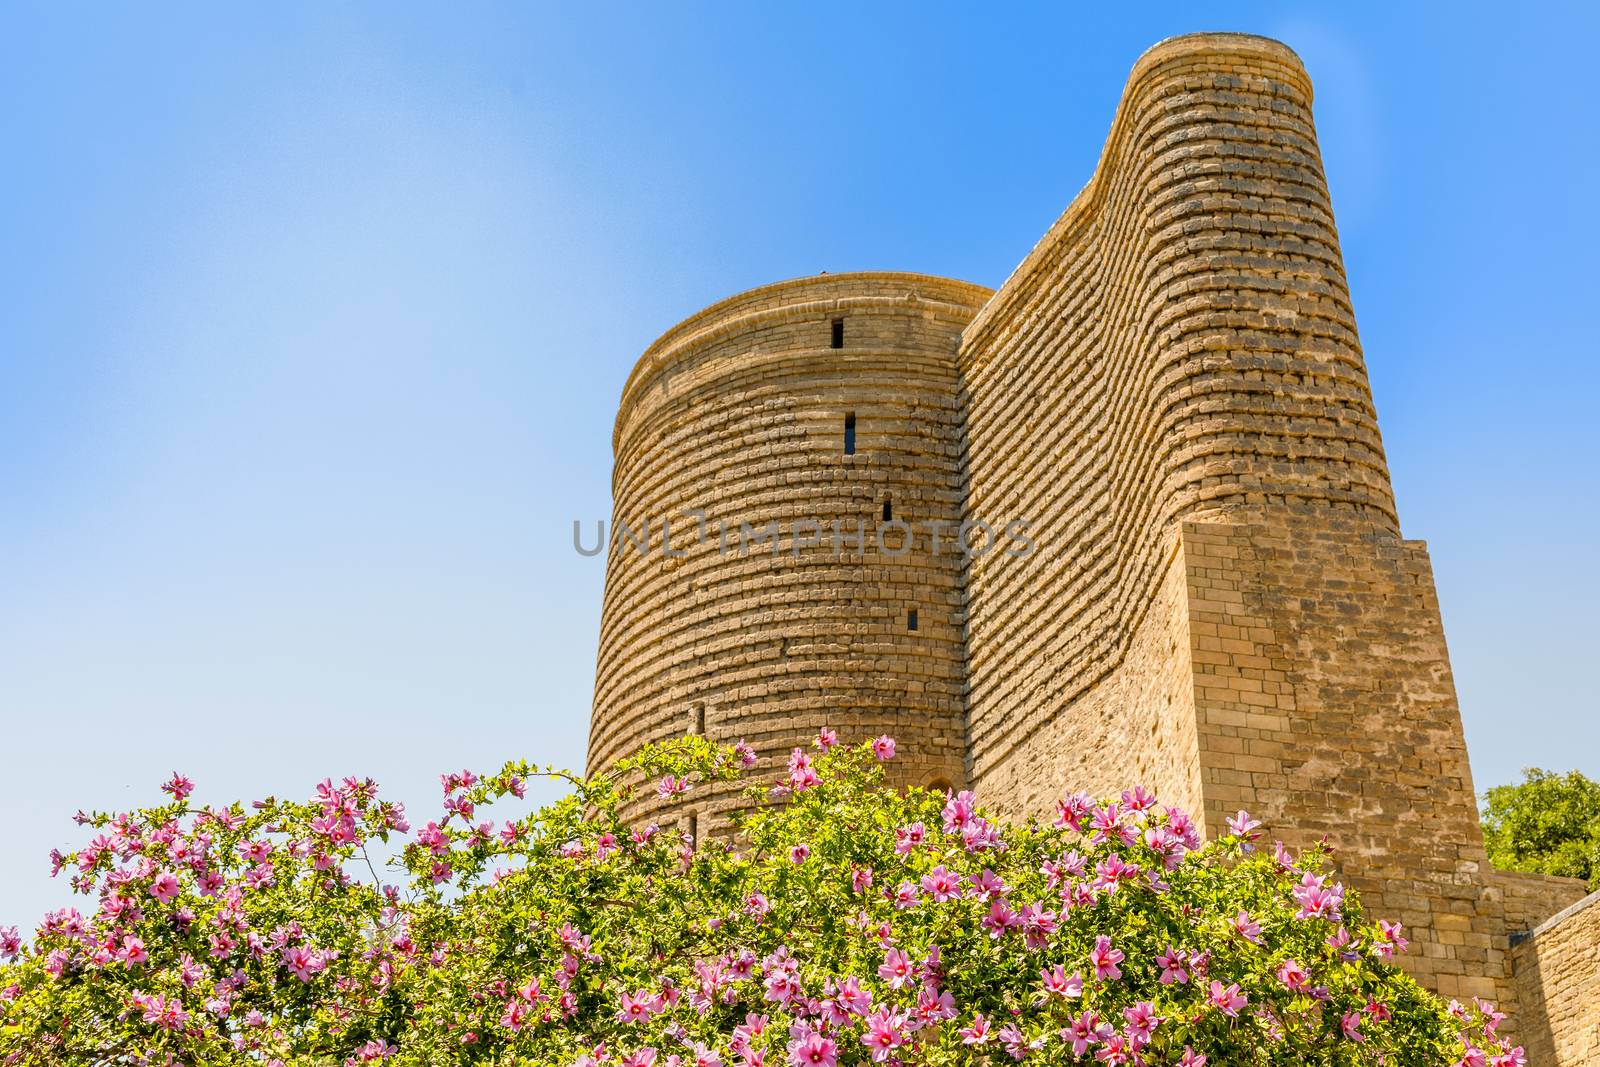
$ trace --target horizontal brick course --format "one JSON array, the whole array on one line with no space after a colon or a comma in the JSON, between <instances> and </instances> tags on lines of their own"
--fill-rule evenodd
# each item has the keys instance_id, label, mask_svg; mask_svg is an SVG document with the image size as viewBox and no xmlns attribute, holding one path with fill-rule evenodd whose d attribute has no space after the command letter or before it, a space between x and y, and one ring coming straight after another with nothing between
<instances>
[{"instance_id":1,"label":"horizontal brick course","mask_svg":"<svg viewBox=\"0 0 1600 1067\"><path fill-rule=\"evenodd\" d=\"M588 758L596 771L646 742L702 728L716 740L751 740L768 775L826 724L853 740L887 731L901 741L894 782L976 787L986 805L1012 816L1047 813L1064 790L1118 791L1139 781L1195 813L1209 832L1242 806L1298 847L1326 840L1371 913L1403 921L1414 944L1404 964L1444 996L1494 998L1513 1013L1509 1026L1560 1066L1593 1062L1582 982L1593 962L1592 917L1510 943L1580 895L1571 881L1496 873L1487 864L1427 548L1401 534L1313 126L1311 85L1297 57L1278 42L1212 33L1162 42L1135 63L1094 176L999 291L910 273L825 275L767 286L723 300L671 329L646 352L625 385L614 434L614 524L653 523L649 556L611 538ZM876 530L886 497L897 521L1028 525L1033 554L934 552L926 537L901 556L874 548L741 553L689 535L695 508L714 526L778 522L788 539L807 521ZM704 834L739 798L715 790L685 807L640 800L639 817L691 818ZM658 552L661 518L673 521L675 555ZM846 414L854 413L855 454L844 454Z\"/></svg>"}]
</instances>

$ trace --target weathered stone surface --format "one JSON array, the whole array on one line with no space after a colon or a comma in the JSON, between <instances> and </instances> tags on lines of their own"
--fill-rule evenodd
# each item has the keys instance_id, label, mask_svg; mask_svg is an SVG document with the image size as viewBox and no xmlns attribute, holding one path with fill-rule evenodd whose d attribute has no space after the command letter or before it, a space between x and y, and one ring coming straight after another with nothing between
<instances>
[{"instance_id":1,"label":"weathered stone surface","mask_svg":"<svg viewBox=\"0 0 1600 1067\"><path fill-rule=\"evenodd\" d=\"M1525 1036L1530 1064L1590 1065L1600 1063L1600 893L1594 893L1519 939L1512 952L1515 970L1521 1031Z\"/></svg>"},{"instance_id":2,"label":"weathered stone surface","mask_svg":"<svg viewBox=\"0 0 1600 1067\"><path fill-rule=\"evenodd\" d=\"M1047 813L1065 790L1115 791L1141 781L1218 829L1224 816L1246 807L1293 844L1327 840L1372 913L1403 920L1414 943L1405 965L1445 996L1495 998L1542 1063L1596 1063L1596 907L1546 926L1512 952L1511 939L1582 897L1579 882L1494 872L1487 863L1427 549L1401 535L1312 122L1310 80L1292 51L1265 39L1215 33L1167 40L1135 64L1094 177L999 291L909 273L821 276L763 287L718 303L669 331L647 351L625 387L615 433L614 521L650 528L648 555L621 536L611 540L590 750L596 770L644 742L692 730L755 744L768 774L826 724L852 737L892 732L901 743L897 782L976 788L986 804L1016 816ZM981 554L935 551L927 524L965 522L1000 532L1001 545ZM738 798L722 792L678 806L641 802L639 814L689 819L704 834ZM885 501L917 534L903 555L874 545ZM757 531L778 522L780 550L740 544L741 524ZM1020 555L1002 531L1024 521L1034 551ZM833 523L868 543L834 551ZM675 556L660 552L662 519L672 522Z\"/></svg>"}]
</instances>

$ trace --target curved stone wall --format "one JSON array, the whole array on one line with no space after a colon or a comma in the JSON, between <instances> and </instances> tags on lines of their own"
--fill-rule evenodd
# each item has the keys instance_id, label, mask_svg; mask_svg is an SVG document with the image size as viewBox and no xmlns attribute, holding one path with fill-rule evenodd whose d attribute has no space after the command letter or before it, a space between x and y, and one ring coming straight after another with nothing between
<instances>
[{"instance_id":1,"label":"curved stone wall","mask_svg":"<svg viewBox=\"0 0 1600 1067\"><path fill-rule=\"evenodd\" d=\"M1163 41L1136 62L1094 177L998 292L918 275L825 276L765 287L720 303L671 330L646 353L626 386L616 429L615 519L651 525L648 555L614 538L609 560L589 764L596 770L646 741L701 728L718 740L750 739L771 774L822 725L900 739L896 781L973 786L990 809L1012 816L1048 813L1064 791L1116 792L1139 782L1196 813L1205 830L1245 807L1293 849L1324 841L1370 913L1402 921L1413 944L1402 964L1445 997L1484 996L1527 1012L1531 1045L1583 1057L1591 1017L1567 1011L1593 922L1539 935L1510 980L1510 936L1547 912L1557 890L1495 873L1488 866L1427 548L1401 536L1312 123L1310 80L1290 49L1260 37L1208 34ZM933 553L928 522L1026 525L1032 552ZM835 520L876 533L884 500L920 534L903 557L867 545L836 555L825 542ZM640 812L706 820L738 798L713 794L676 813L646 800ZM781 523L780 551L741 551L740 528ZM660 553L662 518L675 522L674 555ZM857 452L844 454L845 418L853 412ZM709 535L697 540L689 512L703 512ZM793 549L800 522L817 544Z\"/></svg>"},{"instance_id":2,"label":"curved stone wall","mask_svg":"<svg viewBox=\"0 0 1600 1067\"><path fill-rule=\"evenodd\" d=\"M1210 34L1164 42L1141 57L1130 78L1094 177L965 333L961 360L967 421L968 516L993 521L1025 516L1037 530L1038 553L1028 560L993 554L974 560L968 572L970 742L973 777L1020 807L1038 811L1061 779L1092 788L1138 778L1167 780L1176 800L1198 801L1198 773L1183 723L1164 712L1187 678L1159 676L1161 662L1189 633L1163 617L1180 519L1222 511L1335 513L1392 533L1399 529L1312 124L1310 80L1290 49L1259 37ZM1109 741L1124 756L1108 767L1100 747ZM1137 679L1117 676L1131 662Z\"/></svg>"},{"instance_id":3,"label":"curved stone wall","mask_svg":"<svg viewBox=\"0 0 1600 1067\"><path fill-rule=\"evenodd\" d=\"M824 724L853 740L887 731L903 745L892 772L903 782L957 784L964 779L962 560L948 543L933 552L928 522L960 523L961 503L956 347L961 330L991 293L977 286L919 275L876 273L819 276L763 287L718 303L669 331L646 352L625 387L615 433L614 523L606 577L589 764L596 771L650 741L701 729L718 741L748 740L763 758L762 774L777 774L793 745L807 745ZM691 798L699 829L733 796ZM661 552L663 519L671 525L673 556ZM853 416L854 454L845 451L846 419ZM775 547L759 539L775 521L780 532ZM648 553L638 551L638 529L649 523Z\"/></svg>"}]
</instances>

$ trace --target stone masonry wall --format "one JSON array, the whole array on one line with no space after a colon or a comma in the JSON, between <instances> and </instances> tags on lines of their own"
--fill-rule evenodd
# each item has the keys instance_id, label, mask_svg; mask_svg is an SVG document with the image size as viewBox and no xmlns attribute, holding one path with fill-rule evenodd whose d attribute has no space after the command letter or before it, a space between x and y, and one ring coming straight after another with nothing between
<instances>
[{"instance_id":1,"label":"stone masonry wall","mask_svg":"<svg viewBox=\"0 0 1600 1067\"><path fill-rule=\"evenodd\" d=\"M1558 1067L1593 1067L1600 1062L1600 893L1594 893L1538 927L1513 948L1513 962L1518 990L1518 1032L1523 1035L1530 1065Z\"/></svg>"},{"instance_id":2,"label":"stone masonry wall","mask_svg":"<svg viewBox=\"0 0 1600 1067\"><path fill-rule=\"evenodd\" d=\"M1423 544L1356 520L1268 513L1258 522L1188 522L1182 527L1183 554L1189 582L1202 771L1208 821L1245 807L1296 848L1326 839L1369 914L1404 921L1413 946L1402 963L1445 996L1505 999L1506 920L1500 894L1487 892L1490 876L1431 571Z\"/></svg>"},{"instance_id":3,"label":"stone masonry wall","mask_svg":"<svg viewBox=\"0 0 1600 1067\"><path fill-rule=\"evenodd\" d=\"M1582 879L1532 873L1491 870L1490 886L1502 896L1507 928L1515 938L1532 930L1583 898L1588 890Z\"/></svg>"},{"instance_id":4,"label":"stone masonry wall","mask_svg":"<svg viewBox=\"0 0 1600 1067\"><path fill-rule=\"evenodd\" d=\"M1483 995L1502 1004L1536 1065L1600 1063L1600 906L1585 905L1512 942L1579 894L1572 881L1493 872L1485 854L1431 568L1422 542L1402 540L1312 123L1310 81L1295 55L1276 41L1210 33L1161 42L1135 64L1094 177L999 291L915 274L828 275L763 287L718 303L671 329L646 352L625 387L615 433L614 521L651 529L645 554L612 529L588 762L597 771L647 741L693 732L755 744L766 776L826 724L854 739L889 731L901 741L895 782L972 788L1004 815L1046 814L1065 791L1112 792L1142 781L1215 832L1227 814L1246 807L1295 846L1326 840L1371 914L1403 920L1414 945L1404 964L1445 996ZM896 522L1027 524L1031 554L936 552L920 530L903 556L873 545L887 500ZM739 798L704 790L688 809L642 800L637 814L684 819L704 834ZM740 523L758 529L778 522L781 550L740 548ZM827 545L834 520L869 543L840 552ZM673 522L672 554L660 551L663 517ZM855 454L842 447L846 417L853 417Z\"/></svg>"},{"instance_id":5,"label":"stone masonry wall","mask_svg":"<svg viewBox=\"0 0 1600 1067\"><path fill-rule=\"evenodd\" d=\"M1444 994L1511 1001L1504 885L1491 885L1432 577L1422 544L1401 539L1312 125L1310 85L1297 59L1281 45L1254 38L1213 35L1163 42L1136 64L1094 178L962 336L967 516L995 522L1020 515L1034 523L1039 551L1028 559L989 555L967 565L969 777L986 797L1017 814L1043 812L1062 789L1110 790L1142 780L1167 798L1196 805L1213 833L1227 813L1247 807L1294 844L1328 840L1371 911L1405 921L1415 946L1405 964Z\"/></svg>"},{"instance_id":6,"label":"stone masonry wall","mask_svg":"<svg viewBox=\"0 0 1600 1067\"><path fill-rule=\"evenodd\" d=\"M1094 178L963 335L961 368L966 407L967 515L993 523L1019 516L1033 523L1039 550L1027 560L989 554L967 567L968 716L971 777L987 794L1035 811L1041 762L1080 771L1084 752L1117 741L1119 712L1153 719L1142 746L1169 753L1185 744L1183 707L1127 708L1122 674L1135 669L1154 626L1176 636L1175 623L1146 623L1167 581L1181 518L1232 507L1312 508L1394 530L1394 508L1311 122L1309 80L1288 48L1257 38L1211 35L1165 42L1141 58L1131 77ZM1148 767L1109 765L1101 777L1057 782L1090 788L1160 771L1152 785L1183 797L1192 766L1171 755L1147 755Z\"/></svg>"},{"instance_id":7,"label":"stone masonry wall","mask_svg":"<svg viewBox=\"0 0 1600 1067\"><path fill-rule=\"evenodd\" d=\"M805 746L825 724L852 740L889 732L901 741L903 757L892 765L897 781L951 785L964 783L964 657L960 557L948 543L934 553L927 522L959 523L961 495L955 349L960 330L990 293L979 287L913 274L828 275L770 286L724 301L671 330L646 353L625 389L615 435L614 520L633 529L652 523L648 556L615 527L609 553L589 763L597 771L649 741L701 730L717 741L748 739L764 759L760 773L776 775L792 746ZM715 815L737 801L736 791L699 790L692 810L699 833L715 830ZM674 557L659 552L662 519L672 523ZM914 537L902 556L904 530L883 521L884 504ZM780 528L776 546L754 540L774 521ZM845 420L854 414L854 454L845 452ZM841 321L842 347L834 348L834 320ZM795 536L821 544L794 547Z\"/></svg>"}]
</instances>

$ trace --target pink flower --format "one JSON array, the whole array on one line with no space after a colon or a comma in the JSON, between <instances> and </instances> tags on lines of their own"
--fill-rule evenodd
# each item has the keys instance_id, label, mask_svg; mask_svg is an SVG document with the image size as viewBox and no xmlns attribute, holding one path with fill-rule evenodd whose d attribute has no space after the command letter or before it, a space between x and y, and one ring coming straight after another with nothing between
<instances>
[{"instance_id":1,"label":"pink flower","mask_svg":"<svg viewBox=\"0 0 1600 1067\"><path fill-rule=\"evenodd\" d=\"M620 994L620 1007L616 1017L618 1021L635 1024L643 1022L652 1015L664 1010L664 1003L659 994L652 994L646 990L637 990L632 995L625 991Z\"/></svg>"},{"instance_id":2,"label":"pink flower","mask_svg":"<svg viewBox=\"0 0 1600 1067\"><path fill-rule=\"evenodd\" d=\"M957 1013L955 1007L953 995L949 991L938 992L926 986L919 991L916 1009L916 1017L920 1025L933 1025L945 1019L955 1018Z\"/></svg>"},{"instance_id":3,"label":"pink flower","mask_svg":"<svg viewBox=\"0 0 1600 1067\"><path fill-rule=\"evenodd\" d=\"M944 903L960 896L960 878L946 869L943 865L939 865L921 878L921 888L938 903Z\"/></svg>"},{"instance_id":4,"label":"pink flower","mask_svg":"<svg viewBox=\"0 0 1600 1067\"><path fill-rule=\"evenodd\" d=\"M975 795L970 791L964 790L950 797L942 811L943 828L946 833L958 833L970 822L975 812Z\"/></svg>"},{"instance_id":5,"label":"pink flower","mask_svg":"<svg viewBox=\"0 0 1600 1067\"><path fill-rule=\"evenodd\" d=\"M1210 982L1209 1003L1219 1008L1229 1017L1238 1017L1238 1012L1248 1001L1248 997L1241 992L1238 984L1234 983L1224 988L1220 981L1214 980Z\"/></svg>"},{"instance_id":6,"label":"pink flower","mask_svg":"<svg viewBox=\"0 0 1600 1067\"><path fill-rule=\"evenodd\" d=\"M1080 792L1057 802L1057 815L1055 826L1069 828L1075 832L1081 832L1085 821L1095 809L1094 799L1084 792Z\"/></svg>"},{"instance_id":7,"label":"pink flower","mask_svg":"<svg viewBox=\"0 0 1600 1067\"><path fill-rule=\"evenodd\" d=\"M1291 892L1300 907L1296 919L1320 918L1335 922L1340 921L1344 889L1338 884L1327 886L1324 878L1308 873Z\"/></svg>"},{"instance_id":8,"label":"pink flower","mask_svg":"<svg viewBox=\"0 0 1600 1067\"><path fill-rule=\"evenodd\" d=\"M1254 832L1262 825L1259 821L1250 816L1246 811L1240 810L1236 815L1228 818L1226 822L1230 834L1240 838L1247 843L1256 840L1260 835Z\"/></svg>"},{"instance_id":9,"label":"pink flower","mask_svg":"<svg viewBox=\"0 0 1600 1067\"><path fill-rule=\"evenodd\" d=\"M150 889L150 894L156 899L164 903L176 899L180 891L178 879L171 872L162 872L153 880Z\"/></svg>"},{"instance_id":10,"label":"pink flower","mask_svg":"<svg viewBox=\"0 0 1600 1067\"><path fill-rule=\"evenodd\" d=\"M1018 917L1023 927L1026 947L1036 951L1046 947L1050 936L1058 929L1057 916L1055 912L1044 908L1042 904L1027 904L1018 913Z\"/></svg>"},{"instance_id":11,"label":"pink flower","mask_svg":"<svg viewBox=\"0 0 1600 1067\"><path fill-rule=\"evenodd\" d=\"M823 752L827 752L838 743L838 736L835 730L828 728L822 728L819 732L815 743Z\"/></svg>"},{"instance_id":12,"label":"pink flower","mask_svg":"<svg viewBox=\"0 0 1600 1067\"><path fill-rule=\"evenodd\" d=\"M310 982L313 976L326 967L326 959L322 954L302 947L290 947L283 950L283 961L286 968L303 982Z\"/></svg>"},{"instance_id":13,"label":"pink flower","mask_svg":"<svg viewBox=\"0 0 1600 1067\"><path fill-rule=\"evenodd\" d=\"M147 999L135 996L135 1003L143 1007L143 1021L167 1030L182 1031L189 1016L176 996L169 1000L158 994Z\"/></svg>"},{"instance_id":14,"label":"pink flower","mask_svg":"<svg viewBox=\"0 0 1600 1067\"><path fill-rule=\"evenodd\" d=\"M970 895L986 901L1007 892L1009 887L991 870L986 868L979 876L969 876L970 890Z\"/></svg>"},{"instance_id":15,"label":"pink flower","mask_svg":"<svg viewBox=\"0 0 1600 1067\"><path fill-rule=\"evenodd\" d=\"M841 1007L853 1015L865 1015L870 1009L872 1001L871 991L862 989L858 977L852 975L847 977L839 984L836 998Z\"/></svg>"},{"instance_id":16,"label":"pink flower","mask_svg":"<svg viewBox=\"0 0 1600 1067\"><path fill-rule=\"evenodd\" d=\"M1090 951L1089 959L1095 971L1095 979L1100 980L1113 980L1121 978L1121 972L1117 965L1125 959L1124 953L1112 947L1109 937L1102 935L1097 937L1095 947Z\"/></svg>"},{"instance_id":17,"label":"pink flower","mask_svg":"<svg viewBox=\"0 0 1600 1067\"><path fill-rule=\"evenodd\" d=\"M691 788L687 776L678 777L668 774L661 779L657 786L657 796L662 799L667 799L684 794Z\"/></svg>"},{"instance_id":18,"label":"pink flower","mask_svg":"<svg viewBox=\"0 0 1600 1067\"><path fill-rule=\"evenodd\" d=\"M22 950L22 941L16 927L12 926L0 927L0 957L8 961L16 959Z\"/></svg>"},{"instance_id":19,"label":"pink flower","mask_svg":"<svg viewBox=\"0 0 1600 1067\"><path fill-rule=\"evenodd\" d=\"M500 1022L501 1026L514 1032L521 1029L529 1013L528 1005L518 998L512 998L506 1002Z\"/></svg>"},{"instance_id":20,"label":"pink flower","mask_svg":"<svg viewBox=\"0 0 1600 1067\"><path fill-rule=\"evenodd\" d=\"M622 1058L618 1067L652 1067L656 1059L657 1051L654 1047L644 1047Z\"/></svg>"},{"instance_id":21,"label":"pink flower","mask_svg":"<svg viewBox=\"0 0 1600 1067\"><path fill-rule=\"evenodd\" d=\"M883 735L873 740L871 744L872 750L876 758L880 761L887 761L895 758L896 744L894 737L887 735Z\"/></svg>"},{"instance_id":22,"label":"pink flower","mask_svg":"<svg viewBox=\"0 0 1600 1067\"><path fill-rule=\"evenodd\" d=\"M733 747L734 754L742 766L748 769L757 763L757 757L753 748L744 739L740 739Z\"/></svg>"},{"instance_id":23,"label":"pink flower","mask_svg":"<svg viewBox=\"0 0 1600 1067\"><path fill-rule=\"evenodd\" d=\"M1003 897L998 897L991 902L989 912L980 919L980 926L989 932L991 938L999 938L1009 930L1021 924L1021 919L1007 904Z\"/></svg>"},{"instance_id":24,"label":"pink flower","mask_svg":"<svg viewBox=\"0 0 1600 1067\"><path fill-rule=\"evenodd\" d=\"M970 1046L987 1044L991 1037L991 1023L979 1012L974 1015L971 1025L958 1031L963 1044Z\"/></svg>"},{"instance_id":25,"label":"pink flower","mask_svg":"<svg viewBox=\"0 0 1600 1067\"><path fill-rule=\"evenodd\" d=\"M1290 990L1297 992L1303 989L1309 983L1309 975L1297 961L1291 958L1285 961L1277 971L1277 977L1284 986Z\"/></svg>"},{"instance_id":26,"label":"pink flower","mask_svg":"<svg viewBox=\"0 0 1600 1067\"><path fill-rule=\"evenodd\" d=\"M177 800L182 801L192 793L194 786L193 781L175 770L171 779L162 786L163 790L169 793Z\"/></svg>"},{"instance_id":27,"label":"pink flower","mask_svg":"<svg viewBox=\"0 0 1600 1067\"><path fill-rule=\"evenodd\" d=\"M1157 956L1155 961L1162 971L1159 980L1162 984L1186 984L1189 980L1189 974L1186 968L1187 956L1182 950L1169 946L1164 953Z\"/></svg>"},{"instance_id":28,"label":"pink flower","mask_svg":"<svg viewBox=\"0 0 1600 1067\"><path fill-rule=\"evenodd\" d=\"M1379 920L1379 938L1374 947L1375 952L1386 961L1392 960L1396 953L1404 953L1407 949L1410 941L1401 935L1403 927L1401 923Z\"/></svg>"},{"instance_id":29,"label":"pink flower","mask_svg":"<svg viewBox=\"0 0 1600 1067\"><path fill-rule=\"evenodd\" d=\"M885 963L879 966L877 973L894 989L898 990L911 983L915 976L915 967L909 956L898 949L890 948L886 954Z\"/></svg>"},{"instance_id":30,"label":"pink flower","mask_svg":"<svg viewBox=\"0 0 1600 1067\"><path fill-rule=\"evenodd\" d=\"M1091 838L1091 843L1099 844L1114 837L1125 846L1132 846L1138 839L1138 831L1131 826L1123 822L1118 803L1112 803L1096 810L1089 826L1095 831Z\"/></svg>"},{"instance_id":31,"label":"pink flower","mask_svg":"<svg viewBox=\"0 0 1600 1067\"><path fill-rule=\"evenodd\" d=\"M1123 791L1121 798L1125 806L1130 810L1137 812L1147 811L1155 807L1157 803L1157 797L1142 785L1138 785L1132 789Z\"/></svg>"},{"instance_id":32,"label":"pink flower","mask_svg":"<svg viewBox=\"0 0 1600 1067\"><path fill-rule=\"evenodd\" d=\"M142 939L133 935L128 935L123 938L121 949L116 955L127 967L131 968L142 964L148 961L149 957Z\"/></svg>"},{"instance_id":33,"label":"pink flower","mask_svg":"<svg viewBox=\"0 0 1600 1067\"><path fill-rule=\"evenodd\" d=\"M1141 1001L1131 1007L1123 1009L1123 1014L1127 1024L1127 1037L1137 1047L1148 1043L1154 1030L1164 1019L1156 1015L1153 1004L1148 1001Z\"/></svg>"},{"instance_id":34,"label":"pink flower","mask_svg":"<svg viewBox=\"0 0 1600 1067\"><path fill-rule=\"evenodd\" d=\"M1179 1063L1178 1067L1205 1067L1207 1060L1207 1056L1203 1054L1196 1054L1189 1045L1185 1045L1184 1054Z\"/></svg>"},{"instance_id":35,"label":"pink flower","mask_svg":"<svg viewBox=\"0 0 1600 1067\"><path fill-rule=\"evenodd\" d=\"M870 1050L872 1059L876 1062L881 1062L889 1058L891 1052L905 1042L907 1035L901 1030L904 1019L887 1008L881 1008L866 1019L865 1031L861 1039L862 1044Z\"/></svg>"},{"instance_id":36,"label":"pink flower","mask_svg":"<svg viewBox=\"0 0 1600 1067\"><path fill-rule=\"evenodd\" d=\"M1240 910L1234 919L1232 925L1236 932L1246 940L1258 946L1263 944L1261 936L1261 929L1258 923L1254 922L1246 911Z\"/></svg>"},{"instance_id":37,"label":"pink flower","mask_svg":"<svg viewBox=\"0 0 1600 1067\"><path fill-rule=\"evenodd\" d=\"M1118 853L1113 853L1096 865L1096 877L1093 884L1095 889L1103 889L1109 895L1114 894L1120 883L1131 881L1139 875L1141 870L1138 865L1126 863Z\"/></svg>"},{"instance_id":38,"label":"pink flower","mask_svg":"<svg viewBox=\"0 0 1600 1067\"><path fill-rule=\"evenodd\" d=\"M1063 1039L1070 1039L1074 1057L1081 1057L1092 1045L1101 1041L1110 1031L1110 1027L1102 1027L1096 1013L1087 1011L1074 1018L1069 1026L1062 1033Z\"/></svg>"},{"instance_id":39,"label":"pink flower","mask_svg":"<svg viewBox=\"0 0 1600 1067\"><path fill-rule=\"evenodd\" d=\"M1483 1025L1486 1032L1493 1035L1502 1021L1506 1018L1505 1013L1499 1012L1492 1003L1485 1001L1474 995L1473 1002L1479 1011L1486 1017L1483 1021Z\"/></svg>"},{"instance_id":40,"label":"pink flower","mask_svg":"<svg viewBox=\"0 0 1600 1067\"><path fill-rule=\"evenodd\" d=\"M926 828L922 823L918 822L896 829L895 853L902 855L908 855L916 848L922 845L926 839Z\"/></svg>"},{"instance_id":41,"label":"pink flower","mask_svg":"<svg viewBox=\"0 0 1600 1067\"><path fill-rule=\"evenodd\" d=\"M1030 1045L1021 1029L1016 1023L1012 1022L1003 1027L997 1036L1005 1046L1007 1054L1014 1060L1019 1061L1025 1057L1031 1049Z\"/></svg>"},{"instance_id":42,"label":"pink flower","mask_svg":"<svg viewBox=\"0 0 1600 1067\"><path fill-rule=\"evenodd\" d=\"M796 792L801 792L818 784L820 779L812 764L811 757L798 747L793 749L789 762L788 786Z\"/></svg>"},{"instance_id":43,"label":"pink flower","mask_svg":"<svg viewBox=\"0 0 1600 1067\"><path fill-rule=\"evenodd\" d=\"M1365 1036L1358 1031L1362 1020L1358 1012L1345 1013L1341 1018L1340 1025L1342 1035L1349 1040L1360 1042L1365 1040Z\"/></svg>"},{"instance_id":44,"label":"pink flower","mask_svg":"<svg viewBox=\"0 0 1600 1067\"><path fill-rule=\"evenodd\" d=\"M813 1030L789 1045L789 1062L795 1067L836 1067L838 1056L837 1042Z\"/></svg>"},{"instance_id":45,"label":"pink flower","mask_svg":"<svg viewBox=\"0 0 1600 1067\"><path fill-rule=\"evenodd\" d=\"M1067 998L1076 998L1082 995L1083 979L1081 974L1075 973L1069 977L1066 973L1063 965L1058 964L1052 969L1042 969L1040 973L1043 981L1046 994Z\"/></svg>"},{"instance_id":46,"label":"pink flower","mask_svg":"<svg viewBox=\"0 0 1600 1067\"><path fill-rule=\"evenodd\" d=\"M810 849L808 845L801 843L792 847L790 851L790 858L793 863L797 865L803 864L810 855Z\"/></svg>"}]
</instances>

